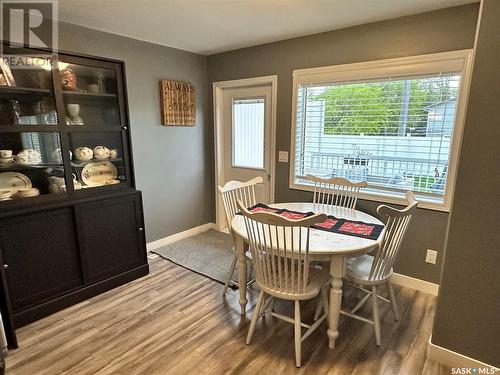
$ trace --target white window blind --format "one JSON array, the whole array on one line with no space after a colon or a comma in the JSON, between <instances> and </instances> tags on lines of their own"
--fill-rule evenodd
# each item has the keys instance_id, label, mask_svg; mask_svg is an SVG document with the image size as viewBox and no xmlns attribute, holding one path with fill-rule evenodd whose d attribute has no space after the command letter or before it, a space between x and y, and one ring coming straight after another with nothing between
<instances>
[{"instance_id":1,"label":"white window blind","mask_svg":"<svg viewBox=\"0 0 500 375\"><path fill-rule=\"evenodd\" d=\"M252 98L250 99L241 99L233 100L233 119L232 130L233 140L232 151L233 149L232 164L235 167L264 169L264 142L265 120L265 98Z\"/></svg>"},{"instance_id":2,"label":"white window blind","mask_svg":"<svg viewBox=\"0 0 500 375\"><path fill-rule=\"evenodd\" d=\"M293 184L297 186L309 184L303 177L309 174L325 177L341 176L353 180L365 180L369 185L367 191L387 195L397 195L409 189L436 202L442 202L449 174L450 156L452 152L458 100L462 78L462 71L438 71L434 73L414 74L409 76L385 77L328 82L297 83L295 118Z\"/></svg>"}]
</instances>

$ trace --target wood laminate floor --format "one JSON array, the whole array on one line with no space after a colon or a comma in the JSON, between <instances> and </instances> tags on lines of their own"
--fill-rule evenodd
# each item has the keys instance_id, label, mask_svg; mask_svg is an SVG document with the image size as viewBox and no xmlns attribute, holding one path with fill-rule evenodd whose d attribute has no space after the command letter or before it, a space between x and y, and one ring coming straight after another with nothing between
<instances>
[{"instance_id":1,"label":"wood laminate floor","mask_svg":"<svg viewBox=\"0 0 500 375\"><path fill-rule=\"evenodd\" d=\"M221 296L222 285L160 258L151 261L151 274L143 278L57 313L18 330L19 349L10 352L7 362L7 374L39 375L48 374L211 374L292 374L296 373L321 374L450 374L449 369L426 359L427 342L431 333L435 302L435 297L405 288L397 288L397 296L402 317L401 321L395 323L389 305L381 306L382 322L382 347L376 347L371 326L345 317L341 318L340 333L335 350L328 349L325 323L303 343L303 367L296 370L294 363L293 326L271 317L258 322L252 345L245 345L245 339L252 310L242 319L239 314L238 291L229 291L225 298ZM315 303L303 304L304 321L311 320ZM292 304L281 302L276 305L278 312L292 313ZM356 296L347 292L344 302L348 305L356 302ZM256 293L252 292L249 303L252 309L256 301Z\"/></svg>"}]
</instances>

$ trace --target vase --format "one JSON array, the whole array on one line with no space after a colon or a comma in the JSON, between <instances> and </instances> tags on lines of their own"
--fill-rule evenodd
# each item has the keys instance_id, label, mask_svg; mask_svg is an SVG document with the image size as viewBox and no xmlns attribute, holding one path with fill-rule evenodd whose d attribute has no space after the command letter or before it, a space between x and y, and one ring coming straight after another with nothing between
<instances>
[{"instance_id":1,"label":"vase","mask_svg":"<svg viewBox=\"0 0 500 375\"><path fill-rule=\"evenodd\" d=\"M73 125L84 125L84 123L82 119L79 115L80 109L80 105L78 104L67 104L67 111L70 117L71 121Z\"/></svg>"}]
</instances>

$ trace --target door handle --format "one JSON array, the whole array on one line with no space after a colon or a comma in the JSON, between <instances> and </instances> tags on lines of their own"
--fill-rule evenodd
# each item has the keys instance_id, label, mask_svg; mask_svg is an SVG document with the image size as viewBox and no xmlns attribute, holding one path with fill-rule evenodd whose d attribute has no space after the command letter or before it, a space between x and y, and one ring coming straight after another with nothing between
<instances>
[{"instance_id":1,"label":"door handle","mask_svg":"<svg viewBox=\"0 0 500 375\"><path fill-rule=\"evenodd\" d=\"M271 179L271 173L268 173L267 178L268 181L272 180Z\"/></svg>"}]
</instances>

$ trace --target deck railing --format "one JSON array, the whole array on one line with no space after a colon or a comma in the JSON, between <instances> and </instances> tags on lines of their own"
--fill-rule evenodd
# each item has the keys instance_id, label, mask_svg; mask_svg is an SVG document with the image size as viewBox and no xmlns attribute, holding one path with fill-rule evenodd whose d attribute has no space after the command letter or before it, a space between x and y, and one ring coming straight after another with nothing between
<instances>
[{"instance_id":1,"label":"deck railing","mask_svg":"<svg viewBox=\"0 0 500 375\"><path fill-rule=\"evenodd\" d=\"M447 160L438 160L427 158L419 158L365 155L358 156L319 152L312 152L304 162L303 175L312 174L323 176L341 176L353 180L366 180L369 184L391 188L404 188L424 192L443 193L447 169Z\"/></svg>"}]
</instances>

